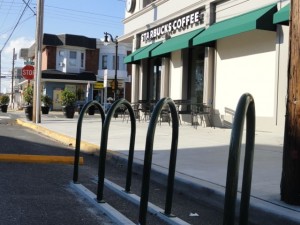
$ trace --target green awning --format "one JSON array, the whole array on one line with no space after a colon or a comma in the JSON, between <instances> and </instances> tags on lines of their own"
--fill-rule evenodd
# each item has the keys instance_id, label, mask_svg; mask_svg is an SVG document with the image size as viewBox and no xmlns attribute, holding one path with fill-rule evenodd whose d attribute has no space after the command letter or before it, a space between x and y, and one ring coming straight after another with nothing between
<instances>
[{"instance_id":1,"label":"green awning","mask_svg":"<svg viewBox=\"0 0 300 225\"><path fill-rule=\"evenodd\" d=\"M126 57L124 59L124 63L132 63L141 59L147 58L151 57L151 51L161 44L163 42L158 42L140 48L135 51Z\"/></svg>"},{"instance_id":2,"label":"green awning","mask_svg":"<svg viewBox=\"0 0 300 225\"><path fill-rule=\"evenodd\" d=\"M153 50L151 53L152 56L156 56L161 55L174 51L190 47L192 46L191 40L197 35L203 31L204 29L205 28L202 28L195 30L172 38L166 41L162 44Z\"/></svg>"},{"instance_id":3,"label":"green awning","mask_svg":"<svg viewBox=\"0 0 300 225\"><path fill-rule=\"evenodd\" d=\"M288 4L281 9L276 13L274 14L273 21L274 24L278 24L289 25L290 9L290 3Z\"/></svg>"},{"instance_id":4,"label":"green awning","mask_svg":"<svg viewBox=\"0 0 300 225\"><path fill-rule=\"evenodd\" d=\"M152 57L151 52L151 51L157 47L161 44L163 43L161 42L158 42L154 43L148 46L143 50L134 55L133 60L134 58L134 61L140 60L145 58L149 58Z\"/></svg>"},{"instance_id":5,"label":"green awning","mask_svg":"<svg viewBox=\"0 0 300 225\"><path fill-rule=\"evenodd\" d=\"M138 49L129 55L124 58L124 62L125 64L128 63L132 63L134 60L134 56L148 47L150 46L145 46L143 47L142 47Z\"/></svg>"},{"instance_id":6,"label":"green awning","mask_svg":"<svg viewBox=\"0 0 300 225\"><path fill-rule=\"evenodd\" d=\"M238 16L216 23L212 25L193 39L193 46L211 42L216 40L234 35L253 30L258 29L275 31L276 27L273 23L273 15L277 10L276 4L272 4L272 5L261 8L242 15Z\"/></svg>"}]
</instances>

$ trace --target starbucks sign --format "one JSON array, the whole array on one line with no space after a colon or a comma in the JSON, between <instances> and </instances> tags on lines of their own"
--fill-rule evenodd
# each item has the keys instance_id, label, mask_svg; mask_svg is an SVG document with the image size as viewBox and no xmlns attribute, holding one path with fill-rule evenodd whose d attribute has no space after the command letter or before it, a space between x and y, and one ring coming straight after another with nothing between
<instances>
[{"instance_id":1,"label":"starbucks sign","mask_svg":"<svg viewBox=\"0 0 300 225\"><path fill-rule=\"evenodd\" d=\"M141 40L144 42L150 41L168 33L175 32L181 29L199 25L204 23L204 13L202 9L194 11L182 16L156 27L152 29L150 29L145 32L141 34Z\"/></svg>"}]
</instances>

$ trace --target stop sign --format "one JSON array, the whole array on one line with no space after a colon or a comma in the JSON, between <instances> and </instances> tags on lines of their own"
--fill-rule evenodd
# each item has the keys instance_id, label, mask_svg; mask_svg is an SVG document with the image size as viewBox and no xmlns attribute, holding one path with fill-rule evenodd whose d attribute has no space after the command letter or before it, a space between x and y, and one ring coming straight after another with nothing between
<instances>
[{"instance_id":1,"label":"stop sign","mask_svg":"<svg viewBox=\"0 0 300 225\"><path fill-rule=\"evenodd\" d=\"M22 70L22 75L25 79L30 80L32 80L34 77L34 67L31 65L27 65L23 67Z\"/></svg>"}]
</instances>

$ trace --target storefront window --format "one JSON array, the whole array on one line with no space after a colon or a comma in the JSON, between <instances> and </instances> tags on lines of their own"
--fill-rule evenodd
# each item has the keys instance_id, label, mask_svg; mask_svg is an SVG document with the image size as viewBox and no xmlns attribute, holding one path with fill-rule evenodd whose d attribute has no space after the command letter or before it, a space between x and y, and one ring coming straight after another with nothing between
<instances>
[{"instance_id":1,"label":"storefront window","mask_svg":"<svg viewBox=\"0 0 300 225\"><path fill-rule=\"evenodd\" d=\"M157 58L159 59L152 60L151 66L150 79L150 100L158 100L160 99L160 95L161 77L161 58Z\"/></svg>"},{"instance_id":2,"label":"storefront window","mask_svg":"<svg viewBox=\"0 0 300 225\"><path fill-rule=\"evenodd\" d=\"M200 47L197 47L192 50L191 59L190 87L190 91L191 101L194 103L202 103L203 101L203 95L204 73L203 75L204 69L204 49Z\"/></svg>"},{"instance_id":3,"label":"storefront window","mask_svg":"<svg viewBox=\"0 0 300 225\"><path fill-rule=\"evenodd\" d=\"M76 88L76 96L78 101L84 101L85 99L85 95L86 95L85 91L86 89L85 85L77 85Z\"/></svg>"}]
</instances>

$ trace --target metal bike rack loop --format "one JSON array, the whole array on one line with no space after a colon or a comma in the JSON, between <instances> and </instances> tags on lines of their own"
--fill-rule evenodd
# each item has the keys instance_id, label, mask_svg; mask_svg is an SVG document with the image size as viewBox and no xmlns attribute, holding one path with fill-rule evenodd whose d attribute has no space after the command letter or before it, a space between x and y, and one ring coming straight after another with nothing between
<instances>
[{"instance_id":1,"label":"metal bike rack loop","mask_svg":"<svg viewBox=\"0 0 300 225\"><path fill-rule=\"evenodd\" d=\"M243 176L240 209L239 225L248 225L248 214L250 197L252 177L253 163L254 150L255 138L255 106L253 97L247 93L242 95L239 101L237 106L233 124L229 149L229 153L227 175L225 198L224 208L224 212L223 225L230 225L234 224L235 218L235 208L237 195L238 179L239 170L240 154L241 145L243 130L244 122L246 116L246 139L245 154Z\"/></svg>"},{"instance_id":2,"label":"metal bike rack loop","mask_svg":"<svg viewBox=\"0 0 300 225\"><path fill-rule=\"evenodd\" d=\"M179 124L176 108L174 103L171 98L162 98L156 105L152 114L148 128L146 139L145 151L142 184L139 217L139 224L144 225L146 224L146 219L148 203L149 196L150 174L152 161L153 149L153 144L156 126L161 111L164 105L168 103L172 119L172 138L170 158L169 165L168 178L166 198L165 209L164 215L171 216L172 201L173 195L174 183L176 163L177 151L178 142Z\"/></svg>"},{"instance_id":3,"label":"metal bike rack loop","mask_svg":"<svg viewBox=\"0 0 300 225\"><path fill-rule=\"evenodd\" d=\"M101 138L100 154L99 158L98 177L97 200L99 202L104 202L103 198L103 194L105 174L105 165L107 149L108 135L111 119L114 115L117 109L120 105L124 105L128 110L131 122L131 131L129 147L129 151L127 168L126 185L125 190L126 192L130 192L131 183L132 175L132 166L133 162L134 150L136 131L136 122L134 112L132 108L130 103L126 100L124 99L120 99L113 103L113 104L108 112L103 126Z\"/></svg>"},{"instance_id":4,"label":"metal bike rack loop","mask_svg":"<svg viewBox=\"0 0 300 225\"><path fill-rule=\"evenodd\" d=\"M78 172L79 164L80 148L81 140L82 124L83 118L87 111L91 106L94 106L98 108L101 116L102 124L101 128L102 127L105 120L105 115L104 111L102 107L98 101L90 101L84 105L80 113L77 124L76 140L75 151L74 162L73 181L74 183L78 182Z\"/></svg>"}]
</instances>

